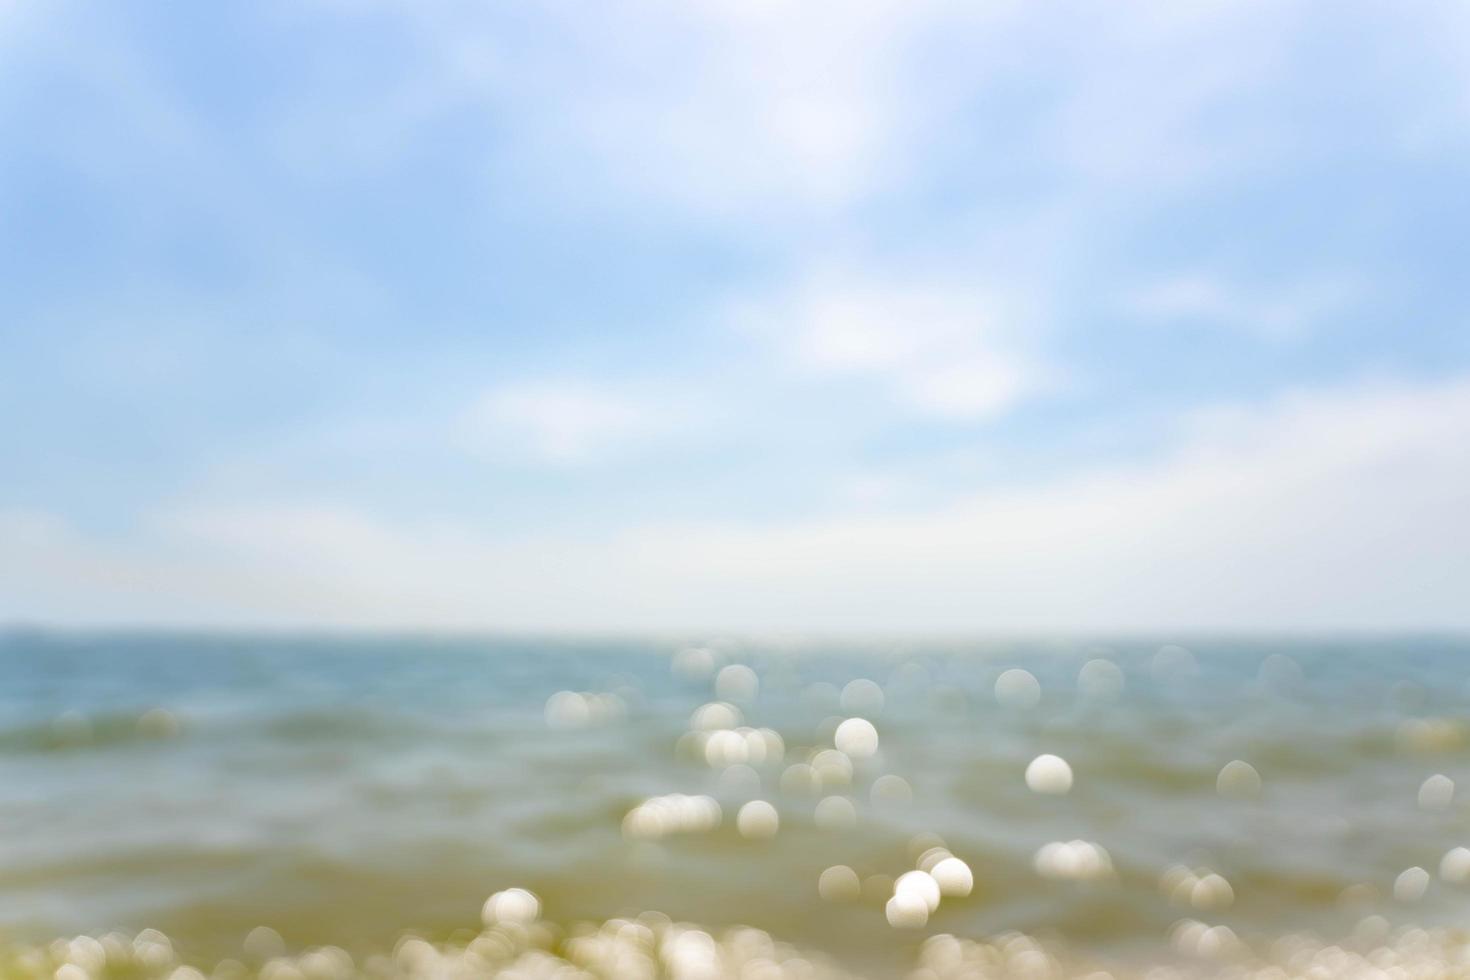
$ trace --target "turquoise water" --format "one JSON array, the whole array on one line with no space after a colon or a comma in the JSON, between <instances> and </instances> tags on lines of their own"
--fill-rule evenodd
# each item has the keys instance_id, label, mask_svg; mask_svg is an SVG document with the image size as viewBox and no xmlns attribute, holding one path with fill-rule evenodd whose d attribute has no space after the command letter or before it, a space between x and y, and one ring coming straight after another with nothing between
<instances>
[{"instance_id":1,"label":"turquoise water","mask_svg":"<svg viewBox=\"0 0 1470 980\"><path fill-rule=\"evenodd\" d=\"M486 896L515 887L536 895L539 933L514 940L562 957L579 924L628 918L695 923L726 948L737 924L800 952L801 963L877 978L958 956L937 934L975 943L1026 934L1057 971L1213 970L1282 956L1283 940L1415 950L1441 966L1460 954L1448 927L1464 921L1470 890L1449 852L1470 842L1470 642L1446 637L813 643L716 638L633 641L11 632L0 636L0 925L14 951L11 972L50 973L67 958L51 940L153 929L169 939L169 966L243 968L328 945L343 952L322 975L396 962L407 933L461 947L480 933ZM969 895L948 894L916 924L891 905L895 880L941 846L971 870ZM1065 759L1073 777L1068 793L1042 793L1027 784L1027 765L1044 753ZM834 761L838 722L856 716L873 722L878 752L849 741L850 779ZM670 794L711 797L705 811L668 803L651 824L628 818L645 801ZM763 827L751 800L771 803L779 827Z\"/></svg>"}]
</instances>

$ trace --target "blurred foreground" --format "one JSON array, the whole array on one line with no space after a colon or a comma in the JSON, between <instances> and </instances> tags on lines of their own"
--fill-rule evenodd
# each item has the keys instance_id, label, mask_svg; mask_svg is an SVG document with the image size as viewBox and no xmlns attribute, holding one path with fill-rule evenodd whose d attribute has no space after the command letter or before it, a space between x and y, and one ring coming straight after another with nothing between
<instances>
[{"instance_id":1,"label":"blurred foreground","mask_svg":"<svg viewBox=\"0 0 1470 980\"><path fill-rule=\"evenodd\" d=\"M0 931L0 977L268 977L279 980L366 976L828 977L1135 976L1470 976L1470 941L1454 932L1470 897L1470 841L1459 787L1470 777L1464 640L1433 639L1059 643L798 644L153 635L66 635L14 631L0 637Z\"/></svg>"}]
</instances>

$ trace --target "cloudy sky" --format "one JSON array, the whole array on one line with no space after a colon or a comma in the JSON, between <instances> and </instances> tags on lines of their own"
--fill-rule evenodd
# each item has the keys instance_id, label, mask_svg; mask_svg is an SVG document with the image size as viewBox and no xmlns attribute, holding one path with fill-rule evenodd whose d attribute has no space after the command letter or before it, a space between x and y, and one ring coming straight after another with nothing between
<instances>
[{"instance_id":1,"label":"cloudy sky","mask_svg":"<svg viewBox=\"0 0 1470 980\"><path fill-rule=\"evenodd\" d=\"M1470 7L1454 2L1031 3L1013 0L634 0L608 3L295 0L241 4L0 2L0 619L63 623L890 631L1470 628Z\"/></svg>"}]
</instances>

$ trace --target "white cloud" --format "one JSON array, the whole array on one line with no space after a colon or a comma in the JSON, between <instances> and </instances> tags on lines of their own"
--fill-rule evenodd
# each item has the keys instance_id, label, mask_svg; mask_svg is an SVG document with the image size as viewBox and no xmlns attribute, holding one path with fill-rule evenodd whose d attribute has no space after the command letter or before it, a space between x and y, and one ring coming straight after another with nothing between
<instances>
[{"instance_id":1,"label":"white cloud","mask_svg":"<svg viewBox=\"0 0 1470 980\"><path fill-rule=\"evenodd\" d=\"M0 521L0 615L145 619L598 629L704 628L945 631L1141 628L1417 628L1470 626L1463 597L1470 584L1470 526L1464 519L1470 472L1470 377L1423 387L1376 385L1294 393L1265 406L1217 412L1190 420L1175 451L1154 462L1076 474L1035 486L985 491L928 511L776 523L648 525L592 537L543 532L509 540L450 523L394 522L342 505L195 504L160 517L145 539L126 547L92 540L33 515Z\"/></svg>"},{"instance_id":2,"label":"white cloud","mask_svg":"<svg viewBox=\"0 0 1470 980\"><path fill-rule=\"evenodd\" d=\"M1299 338L1333 315L1348 307L1356 292L1350 284L1340 279L1319 277L1304 280L1276 290L1247 289L1207 274L1192 273L1161 280L1131 292L1124 300L1124 310L1130 314L1147 321L1221 326L1271 339L1284 340Z\"/></svg>"},{"instance_id":3,"label":"white cloud","mask_svg":"<svg viewBox=\"0 0 1470 980\"><path fill-rule=\"evenodd\" d=\"M688 418L671 410L671 406L608 385L574 380L560 379L512 383L490 389L478 398L467 413L462 426L464 440L471 448L491 454L516 455L552 464L575 466L604 460L676 433Z\"/></svg>"},{"instance_id":4,"label":"white cloud","mask_svg":"<svg viewBox=\"0 0 1470 980\"><path fill-rule=\"evenodd\" d=\"M383 4L403 21L425 56L424 65L372 99L373 113L332 111L353 92L320 91L279 134L287 154L304 162L325 158L323 140L384 153L411 143L404 133L476 102L492 111L497 130L511 138L500 150L566 198L594 190L580 205L602 206L622 198L613 188L694 211L733 218L791 208L823 210L841 206L871 188L901 153L901 134L917 113L902 104L899 74L910 35L928 22L934 5L879 0L741 3L709 0L691 3L645 3L610 6L543 4L532 27L479 4ZM588 181L587 163L595 165L597 179Z\"/></svg>"},{"instance_id":5,"label":"white cloud","mask_svg":"<svg viewBox=\"0 0 1470 980\"><path fill-rule=\"evenodd\" d=\"M472 104L489 108L501 152L558 198L585 207L616 206L629 195L706 218L808 221L845 212L884 191L908 189L933 161L959 151L980 165L1019 166L1062 179L1061 194L1128 185L1149 195L1280 157L1295 133L1289 113L1238 112L1272 108L1267 96L1310 23L1289 3L1099 5L1085 2L1043 6L1012 2L967 3L956 0L699 0L649 3L540 6L533 29L480 4L389 4L424 55L422 64L367 100L355 90L319 92L283 130L295 158L337 160L321 143L399 153L415 144L410 131ZM1035 85L1035 66L1044 66L1048 84Z\"/></svg>"},{"instance_id":6,"label":"white cloud","mask_svg":"<svg viewBox=\"0 0 1470 980\"><path fill-rule=\"evenodd\" d=\"M977 286L848 272L814 274L790 292L764 304L749 304L734 316L740 327L774 347L789 363L815 374L856 376L876 380L893 400L923 414L957 420L980 420L998 416L1048 380L1029 348L1038 330L1037 314L1014 295Z\"/></svg>"},{"instance_id":7,"label":"white cloud","mask_svg":"<svg viewBox=\"0 0 1470 980\"><path fill-rule=\"evenodd\" d=\"M1065 17L1066 29L1057 30L1064 17L1052 18L1040 7L1026 23L1027 39L1068 64L1064 86L1044 129L1046 152L1078 182L1097 190L1125 185L1153 196L1273 162L1289 151L1297 132L1288 114L1278 111L1270 97L1275 83L1290 66L1294 41L1307 26L1298 4L1253 2L1174 4L1165 2L1134 5L1072 4Z\"/></svg>"}]
</instances>

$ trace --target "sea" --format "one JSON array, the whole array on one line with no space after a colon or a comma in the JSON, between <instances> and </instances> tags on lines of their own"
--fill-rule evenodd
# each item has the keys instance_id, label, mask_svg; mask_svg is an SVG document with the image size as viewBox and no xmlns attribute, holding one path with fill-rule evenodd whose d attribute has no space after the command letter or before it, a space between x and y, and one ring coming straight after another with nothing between
<instances>
[{"instance_id":1,"label":"sea","mask_svg":"<svg viewBox=\"0 0 1470 980\"><path fill-rule=\"evenodd\" d=\"M322 980L352 977L907 977L1470 977L1470 686L1470 638L1438 635L1053 637L1049 638L540 637L419 634L87 632L18 628L0 631L0 977Z\"/></svg>"}]
</instances>

